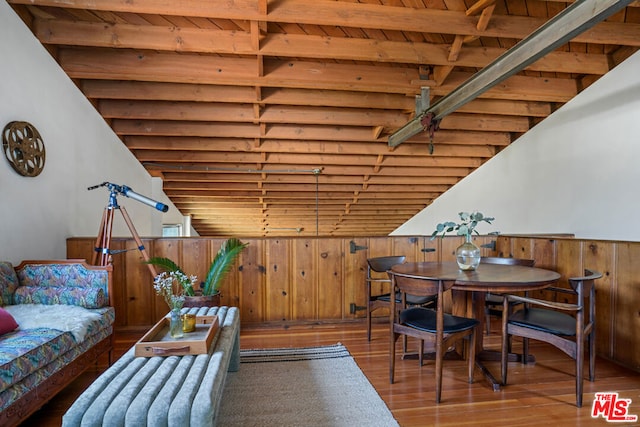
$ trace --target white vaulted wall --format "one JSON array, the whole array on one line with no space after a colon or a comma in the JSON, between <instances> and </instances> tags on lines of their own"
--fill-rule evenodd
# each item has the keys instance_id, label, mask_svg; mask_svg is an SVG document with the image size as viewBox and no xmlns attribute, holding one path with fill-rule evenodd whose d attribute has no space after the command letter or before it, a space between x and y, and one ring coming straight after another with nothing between
<instances>
[{"instance_id":1,"label":"white vaulted wall","mask_svg":"<svg viewBox=\"0 0 640 427\"><path fill-rule=\"evenodd\" d=\"M497 231L506 234L535 233L573 233L577 238L640 241L640 228L635 225L640 209L639 185L640 178L640 52L637 52L489 161L449 190L422 211L392 233L392 235L430 235L438 223L447 220L458 221L458 212L476 210L497 218L492 225L483 224L477 228L482 233ZM437 133L435 139L437 151Z\"/></svg>"},{"instance_id":2,"label":"white vaulted wall","mask_svg":"<svg viewBox=\"0 0 640 427\"><path fill-rule=\"evenodd\" d=\"M0 259L16 263L24 259L66 258L66 238L76 236L96 236L104 209L109 201L109 192L103 188L88 192L87 187L107 181L120 185L129 185L135 192L170 205L170 211L164 214L132 199L119 197L119 204L126 207L138 234L142 236L161 236L162 223L181 223L184 219L164 194L158 178L152 178L121 142L87 100L46 51L6 2L0 2L0 96L0 130L11 121L27 121L36 127L43 139L46 151L46 163L43 171L38 177L22 177L13 170L3 154L0 159ZM131 236L130 231L117 211L112 236Z\"/></svg>"}]
</instances>

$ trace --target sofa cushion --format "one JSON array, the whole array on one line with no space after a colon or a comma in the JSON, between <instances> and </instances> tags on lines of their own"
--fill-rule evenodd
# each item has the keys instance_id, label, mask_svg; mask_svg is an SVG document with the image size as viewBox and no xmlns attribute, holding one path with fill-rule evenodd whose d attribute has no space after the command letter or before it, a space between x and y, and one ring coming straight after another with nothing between
<instances>
[{"instance_id":1,"label":"sofa cushion","mask_svg":"<svg viewBox=\"0 0 640 427\"><path fill-rule=\"evenodd\" d=\"M13 304L43 304L47 305L60 304L73 305L91 309L105 307L108 303L108 299L102 289L94 287L90 288L73 287L65 286L19 286L16 290L13 296Z\"/></svg>"},{"instance_id":2,"label":"sofa cushion","mask_svg":"<svg viewBox=\"0 0 640 427\"><path fill-rule=\"evenodd\" d=\"M11 263L4 261L0 261L0 306L9 305L13 303L13 295L15 290L19 284L17 275Z\"/></svg>"},{"instance_id":3,"label":"sofa cushion","mask_svg":"<svg viewBox=\"0 0 640 427\"><path fill-rule=\"evenodd\" d=\"M76 345L72 335L58 330L46 328L19 330L3 335L0 339L0 392L46 365Z\"/></svg>"},{"instance_id":4,"label":"sofa cushion","mask_svg":"<svg viewBox=\"0 0 640 427\"><path fill-rule=\"evenodd\" d=\"M0 335L5 334L14 330L19 326L12 315L2 308L0 306Z\"/></svg>"},{"instance_id":5,"label":"sofa cushion","mask_svg":"<svg viewBox=\"0 0 640 427\"><path fill-rule=\"evenodd\" d=\"M98 343L108 338L112 332L112 328L96 330L96 332L81 343L73 347L50 363L11 385L3 391L0 391L0 412L4 410L13 404L27 393L36 389L50 378L73 362L80 356Z\"/></svg>"},{"instance_id":6,"label":"sofa cushion","mask_svg":"<svg viewBox=\"0 0 640 427\"><path fill-rule=\"evenodd\" d=\"M106 288L109 273L105 270L89 270L79 263L75 264L43 264L31 263L26 265L16 273L22 286L62 286L87 288L99 287L108 292Z\"/></svg>"}]
</instances>

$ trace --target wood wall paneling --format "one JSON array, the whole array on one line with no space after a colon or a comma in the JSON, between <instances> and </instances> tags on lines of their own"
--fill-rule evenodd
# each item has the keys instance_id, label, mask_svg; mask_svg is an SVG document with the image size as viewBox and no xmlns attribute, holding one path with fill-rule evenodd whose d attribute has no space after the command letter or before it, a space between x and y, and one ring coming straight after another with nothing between
<instances>
[{"instance_id":1,"label":"wood wall paneling","mask_svg":"<svg viewBox=\"0 0 640 427\"><path fill-rule=\"evenodd\" d=\"M457 237L448 237L435 239L438 241L440 248L438 260L441 261L455 261L455 249L459 246L464 242L463 238L455 236Z\"/></svg>"},{"instance_id":2,"label":"wood wall paneling","mask_svg":"<svg viewBox=\"0 0 640 427\"><path fill-rule=\"evenodd\" d=\"M133 240L123 241L127 251L123 254L115 255L124 258L123 262L126 267L126 282L124 282L126 299L127 325L134 326L143 326L156 323L153 314L157 311L155 307L156 303L164 304L165 314L169 307L156 295L152 285L153 279L149 271L147 266L142 263L143 258L134 241ZM143 243L147 250L152 251L151 240L143 240ZM127 267L132 265L132 269Z\"/></svg>"},{"instance_id":3,"label":"wood wall paneling","mask_svg":"<svg viewBox=\"0 0 640 427\"><path fill-rule=\"evenodd\" d=\"M364 313L362 309L358 310L357 307L364 307L366 297L365 294L364 282L366 275L366 260L371 257L369 254L370 239L360 237L358 238L342 240L344 257L344 293L343 318L349 318L362 317ZM356 313L351 313L351 307L354 303L356 308ZM355 252L350 249L353 241L356 247Z\"/></svg>"},{"instance_id":4,"label":"wood wall paneling","mask_svg":"<svg viewBox=\"0 0 640 427\"><path fill-rule=\"evenodd\" d=\"M242 323L339 320L347 320L364 317L366 261L368 257L401 254L407 256L407 261L454 260L454 250L463 240L456 236L430 240L429 236L403 237L311 238L267 238L245 239L249 244L224 282L222 289L223 304L240 306ZM483 256L515 256L535 259L537 267L552 269L561 273L560 286L568 286L567 278L582 274L585 267L603 272L603 278L597 281L597 354L640 371L640 340L636 332L640 327L640 242L596 241L577 239L565 236L474 236L477 245L495 243L495 251L488 247L482 249ZM112 238L111 251L127 250L113 255L114 273L114 289L113 302L116 309L116 328L151 327L166 311L166 304L153 293L151 276L133 239ZM206 238L144 239L149 256L166 256L175 260L189 273L204 277L210 261L224 239ZM92 259L95 238L70 238L67 245L67 257ZM537 295L562 300L567 298L564 294L542 291ZM424 252L423 248L434 248L434 252ZM359 309L351 313L352 304ZM352 243L358 248L351 252Z\"/></svg>"},{"instance_id":5,"label":"wood wall paneling","mask_svg":"<svg viewBox=\"0 0 640 427\"><path fill-rule=\"evenodd\" d=\"M556 240L556 251L557 255L556 260L555 270L561 274L562 278L560 279L559 286L567 287L568 285L567 279L569 277L582 275L583 271L582 252L582 246L583 242L581 240L565 239Z\"/></svg>"},{"instance_id":6,"label":"wood wall paneling","mask_svg":"<svg viewBox=\"0 0 640 427\"><path fill-rule=\"evenodd\" d=\"M618 243L615 272L617 276L614 278L613 309L611 313L613 324L613 333L611 337L613 349L613 359L636 370L640 370L640 340L638 332L640 328L640 243Z\"/></svg>"},{"instance_id":7,"label":"wood wall paneling","mask_svg":"<svg viewBox=\"0 0 640 427\"><path fill-rule=\"evenodd\" d=\"M587 269L598 271L602 273L603 277L595 282L596 288L596 350L597 354L604 355L609 358L613 358L612 339L599 339L599 337L614 337L614 324L613 320L614 310L613 301L614 291L613 286L615 274L615 253L618 245L604 242L594 241L584 241L582 247L582 259L583 261L582 270Z\"/></svg>"},{"instance_id":8,"label":"wood wall paneling","mask_svg":"<svg viewBox=\"0 0 640 427\"><path fill-rule=\"evenodd\" d=\"M418 248L420 252L417 258L418 261L430 262L437 261L441 259L441 249L440 244L438 239L431 240L429 237L420 237L418 242L419 246Z\"/></svg>"},{"instance_id":9,"label":"wood wall paneling","mask_svg":"<svg viewBox=\"0 0 640 427\"><path fill-rule=\"evenodd\" d=\"M237 299L237 306L240 307L242 321L249 323L261 322L266 320L265 309L265 287L267 272L264 246L266 242L262 239L245 239L242 241L250 243L243 251L239 257L238 278L238 294L231 299Z\"/></svg>"},{"instance_id":10,"label":"wood wall paneling","mask_svg":"<svg viewBox=\"0 0 640 427\"><path fill-rule=\"evenodd\" d=\"M519 237L512 238L511 247L511 251L510 256L514 258L527 259L533 259L533 252L532 243L531 239Z\"/></svg>"},{"instance_id":11,"label":"wood wall paneling","mask_svg":"<svg viewBox=\"0 0 640 427\"><path fill-rule=\"evenodd\" d=\"M278 238L266 240L266 258L267 262L266 289L266 321L288 321L292 319L291 314L291 246L292 240Z\"/></svg>"},{"instance_id":12,"label":"wood wall paneling","mask_svg":"<svg viewBox=\"0 0 640 427\"><path fill-rule=\"evenodd\" d=\"M405 255L407 262L412 262L416 261L421 260L420 256L420 252L421 246L420 244L421 238L415 237L397 237L395 238L390 238L389 241L391 242L392 248L388 254L389 255L398 255L396 256Z\"/></svg>"},{"instance_id":13,"label":"wood wall paneling","mask_svg":"<svg viewBox=\"0 0 640 427\"><path fill-rule=\"evenodd\" d=\"M531 243L532 249L526 258L535 260L535 266L542 268L555 270L557 263L556 245L554 239L540 238L542 239L529 239Z\"/></svg>"},{"instance_id":14,"label":"wood wall paneling","mask_svg":"<svg viewBox=\"0 0 640 427\"><path fill-rule=\"evenodd\" d=\"M297 239L292 242L294 248L293 253L293 261L292 302L292 320L318 319L318 272L316 260L318 259L317 254L317 245L318 241L315 239Z\"/></svg>"},{"instance_id":15,"label":"wood wall paneling","mask_svg":"<svg viewBox=\"0 0 640 427\"><path fill-rule=\"evenodd\" d=\"M114 305L116 318L115 323L115 327L124 326L130 326L130 321L127 308L130 302L127 293L127 282L128 273L126 259L121 254L116 257L119 262L114 263L114 273L113 284L115 301ZM124 248L124 241L112 241L111 249L116 251ZM92 260L91 256L93 252L93 247L87 254L87 259ZM133 275L130 277L135 280L141 276Z\"/></svg>"},{"instance_id":16,"label":"wood wall paneling","mask_svg":"<svg viewBox=\"0 0 640 427\"><path fill-rule=\"evenodd\" d=\"M200 281L204 281L210 266L222 242L222 239L188 239L181 242L180 260L179 264L187 275L196 275Z\"/></svg>"},{"instance_id":17,"label":"wood wall paneling","mask_svg":"<svg viewBox=\"0 0 640 427\"><path fill-rule=\"evenodd\" d=\"M344 283L344 248L342 239L319 239L317 243L318 247L317 270L318 296L317 310L319 319L327 319L338 320L344 318L345 296L346 293Z\"/></svg>"}]
</instances>

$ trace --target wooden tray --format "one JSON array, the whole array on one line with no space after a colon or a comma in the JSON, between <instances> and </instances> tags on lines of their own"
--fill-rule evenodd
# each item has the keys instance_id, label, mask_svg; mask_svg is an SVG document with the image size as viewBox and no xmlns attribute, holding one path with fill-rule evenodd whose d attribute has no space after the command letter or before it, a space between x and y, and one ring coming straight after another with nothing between
<instances>
[{"instance_id":1,"label":"wooden tray","mask_svg":"<svg viewBox=\"0 0 640 427\"><path fill-rule=\"evenodd\" d=\"M139 340L135 345L135 357L169 356L176 355L180 356L189 355L203 354L207 353L219 326L218 316L215 315L211 316L196 316L196 331L187 333L181 338L172 338L169 331L170 319L166 317L162 319Z\"/></svg>"}]
</instances>

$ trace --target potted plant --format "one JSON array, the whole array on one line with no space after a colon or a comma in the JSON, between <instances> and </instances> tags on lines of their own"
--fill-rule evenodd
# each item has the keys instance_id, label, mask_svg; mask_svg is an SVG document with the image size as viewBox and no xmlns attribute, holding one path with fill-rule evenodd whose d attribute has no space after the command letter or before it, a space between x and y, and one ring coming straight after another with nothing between
<instances>
[{"instance_id":1,"label":"potted plant","mask_svg":"<svg viewBox=\"0 0 640 427\"><path fill-rule=\"evenodd\" d=\"M197 280L186 280L179 283L182 285L185 299L184 305L188 307L213 306L218 306L220 302L219 288L224 278L237 258L248 243L242 243L238 238L230 238L224 241L210 265L208 272L204 281L200 283L200 289L195 289L193 285ZM185 277L187 276L175 262L168 258L160 257L154 257L145 262L157 266L169 272L180 272Z\"/></svg>"},{"instance_id":2,"label":"potted plant","mask_svg":"<svg viewBox=\"0 0 640 427\"><path fill-rule=\"evenodd\" d=\"M475 228L481 222L491 223L495 218L485 216L480 212L475 211L470 213L466 212L459 212L460 222L458 223L449 221L437 224L436 230L431 234L431 240L435 239L440 234L442 238L448 233L455 231L457 235L465 237L465 242L456 249L456 260L460 269L465 270L475 270L479 264L481 259L480 250L473 242L471 237L473 233L479 234Z\"/></svg>"}]
</instances>

